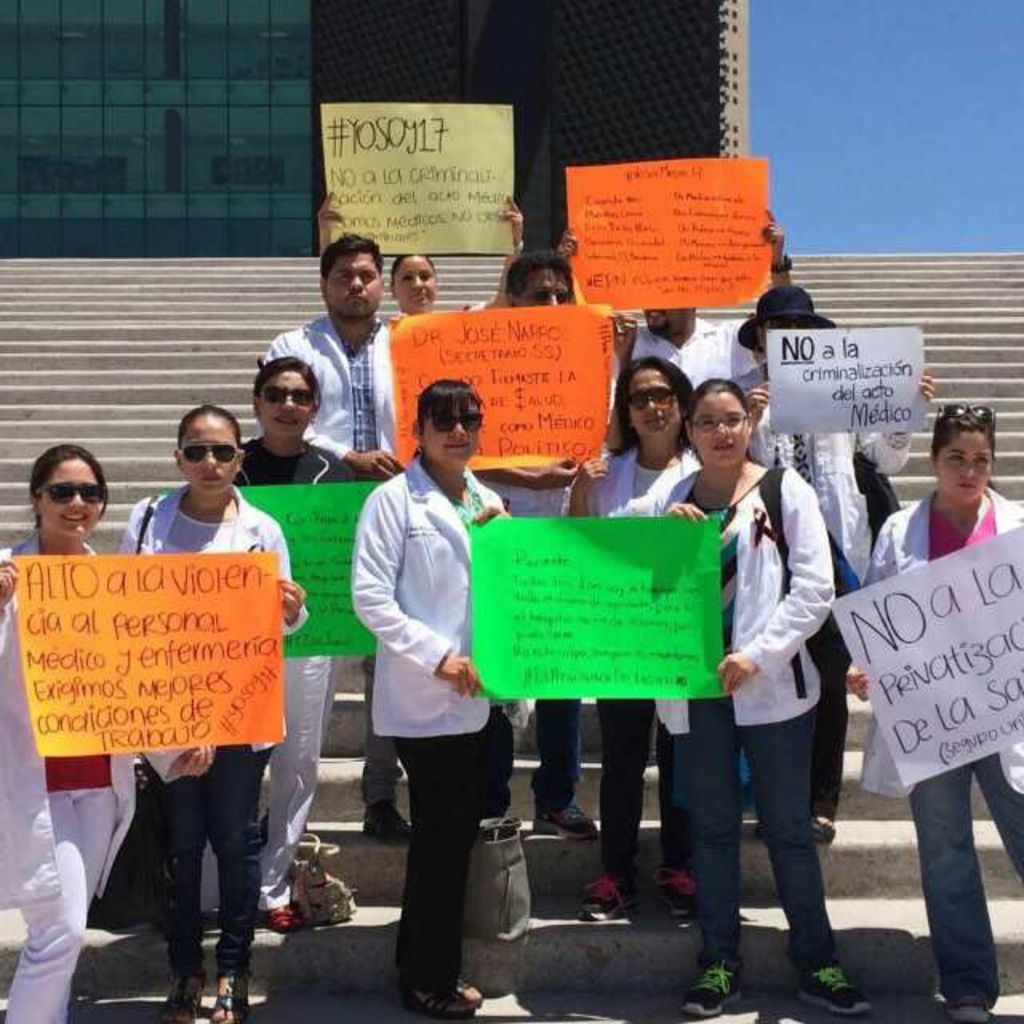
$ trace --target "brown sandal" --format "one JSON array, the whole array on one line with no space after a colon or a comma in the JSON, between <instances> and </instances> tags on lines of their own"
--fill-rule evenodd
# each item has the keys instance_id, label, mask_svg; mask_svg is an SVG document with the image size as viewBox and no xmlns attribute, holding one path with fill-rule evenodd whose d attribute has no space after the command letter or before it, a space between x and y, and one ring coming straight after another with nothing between
<instances>
[{"instance_id":1,"label":"brown sandal","mask_svg":"<svg viewBox=\"0 0 1024 1024\"><path fill-rule=\"evenodd\" d=\"M176 974L173 979L171 989L161 1010L161 1024L194 1024L201 1008L203 990L207 981L204 973L194 975Z\"/></svg>"},{"instance_id":2,"label":"brown sandal","mask_svg":"<svg viewBox=\"0 0 1024 1024\"><path fill-rule=\"evenodd\" d=\"M475 1016L478 1006L458 990L445 995L401 986L400 991L402 1004L406 1009L434 1019L447 1020L466 1020Z\"/></svg>"},{"instance_id":3,"label":"brown sandal","mask_svg":"<svg viewBox=\"0 0 1024 1024\"><path fill-rule=\"evenodd\" d=\"M212 1024L244 1024L248 1016L249 1010L248 987L248 976L241 974L218 975L217 984L217 995L210 1018Z\"/></svg>"}]
</instances>

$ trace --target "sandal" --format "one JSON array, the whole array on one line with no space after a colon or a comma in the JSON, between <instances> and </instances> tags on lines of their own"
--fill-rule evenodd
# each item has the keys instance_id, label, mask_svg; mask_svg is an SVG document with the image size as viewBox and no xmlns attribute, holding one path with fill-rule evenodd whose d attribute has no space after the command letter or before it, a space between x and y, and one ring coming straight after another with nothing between
<instances>
[{"instance_id":1,"label":"sandal","mask_svg":"<svg viewBox=\"0 0 1024 1024\"><path fill-rule=\"evenodd\" d=\"M217 984L217 995L210 1017L212 1024L245 1024L249 1011L248 986L248 976L243 974L218 975Z\"/></svg>"},{"instance_id":2,"label":"sandal","mask_svg":"<svg viewBox=\"0 0 1024 1024\"><path fill-rule=\"evenodd\" d=\"M287 934L301 930L306 926L302 917L293 905L285 905L270 909L267 914L267 929L279 934Z\"/></svg>"},{"instance_id":3,"label":"sandal","mask_svg":"<svg viewBox=\"0 0 1024 1024\"><path fill-rule=\"evenodd\" d=\"M203 989L206 982L205 973L193 974L174 974L171 989L161 1010L161 1024L194 1024L201 1007Z\"/></svg>"},{"instance_id":4,"label":"sandal","mask_svg":"<svg viewBox=\"0 0 1024 1024\"><path fill-rule=\"evenodd\" d=\"M461 997L478 1009L483 1005L484 998L480 990L471 984L460 978L456 984L456 993Z\"/></svg>"},{"instance_id":5,"label":"sandal","mask_svg":"<svg viewBox=\"0 0 1024 1024\"><path fill-rule=\"evenodd\" d=\"M466 1020L475 1016L478 1006L458 990L445 995L401 986L400 991L402 1005L406 1009L434 1019L447 1020Z\"/></svg>"},{"instance_id":6,"label":"sandal","mask_svg":"<svg viewBox=\"0 0 1024 1024\"><path fill-rule=\"evenodd\" d=\"M816 816L812 818L812 832L815 842L822 844L829 844L834 841L836 834L836 830L834 822L830 819L824 816Z\"/></svg>"}]
</instances>

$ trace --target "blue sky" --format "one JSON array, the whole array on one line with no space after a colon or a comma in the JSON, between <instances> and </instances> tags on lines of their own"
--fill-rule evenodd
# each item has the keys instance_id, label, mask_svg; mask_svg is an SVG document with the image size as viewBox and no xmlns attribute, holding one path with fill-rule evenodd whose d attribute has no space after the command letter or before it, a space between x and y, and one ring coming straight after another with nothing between
<instances>
[{"instance_id":1,"label":"blue sky","mask_svg":"<svg viewBox=\"0 0 1024 1024\"><path fill-rule=\"evenodd\" d=\"M751 154L771 158L773 211L785 227L792 252L1024 251L1024 0L750 0Z\"/></svg>"}]
</instances>

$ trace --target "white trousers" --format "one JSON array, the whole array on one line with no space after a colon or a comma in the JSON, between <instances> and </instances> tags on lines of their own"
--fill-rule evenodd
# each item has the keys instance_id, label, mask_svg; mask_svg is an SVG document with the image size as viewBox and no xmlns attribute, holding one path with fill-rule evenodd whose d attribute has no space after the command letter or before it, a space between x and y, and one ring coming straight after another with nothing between
<instances>
[{"instance_id":1,"label":"white trousers","mask_svg":"<svg viewBox=\"0 0 1024 1024\"><path fill-rule=\"evenodd\" d=\"M61 889L60 897L21 909L28 932L8 997L7 1024L64 1024L67 1018L72 979L85 936L87 914L105 864L115 828L116 799L111 788L51 793L48 797L54 835L56 860Z\"/></svg>"},{"instance_id":2,"label":"white trousers","mask_svg":"<svg viewBox=\"0 0 1024 1024\"><path fill-rule=\"evenodd\" d=\"M262 882L260 908L269 909L287 905L291 898L289 872L301 835L305 830L316 790L320 752L333 701L335 681L330 656L286 659L285 698L286 736L274 749L269 763L268 820L267 842L261 856Z\"/></svg>"}]
</instances>

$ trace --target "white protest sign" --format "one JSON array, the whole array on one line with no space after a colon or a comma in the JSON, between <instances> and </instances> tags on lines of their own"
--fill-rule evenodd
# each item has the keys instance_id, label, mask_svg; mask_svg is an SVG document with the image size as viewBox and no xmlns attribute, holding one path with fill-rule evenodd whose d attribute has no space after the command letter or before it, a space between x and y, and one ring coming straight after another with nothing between
<instances>
[{"instance_id":1,"label":"white protest sign","mask_svg":"<svg viewBox=\"0 0 1024 1024\"><path fill-rule=\"evenodd\" d=\"M771 330L767 335L768 374L771 385L771 427L778 433L912 432L924 429L928 405L918 391L923 369L923 334L918 327L888 327L884 328Z\"/></svg>"},{"instance_id":2,"label":"white protest sign","mask_svg":"<svg viewBox=\"0 0 1024 1024\"><path fill-rule=\"evenodd\" d=\"M906 786L1024 742L1024 531L1023 527L850 594L837 601L833 610L855 665L865 670L871 681L869 691L873 712L903 782Z\"/></svg>"}]
</instances>

